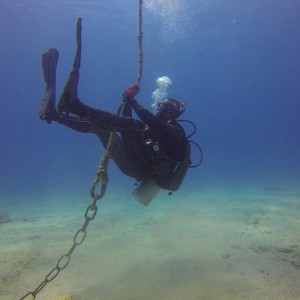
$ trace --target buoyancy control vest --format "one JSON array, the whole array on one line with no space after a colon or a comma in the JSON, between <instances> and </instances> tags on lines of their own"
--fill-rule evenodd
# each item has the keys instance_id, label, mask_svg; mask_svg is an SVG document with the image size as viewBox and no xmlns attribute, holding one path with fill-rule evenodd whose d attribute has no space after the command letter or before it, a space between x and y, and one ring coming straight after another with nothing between
<instances>
[{"instance_id":1,"label":"buoyancy control vest","mask_svg":"<svg viewBox=\"0 0 300 300\"><path fill-rule=\"evenodd\" d=\"M186 174L188 168L191 163L190 157L191 147L189 142L186 137L184 129L177 123L172 124L178 126L183 134L180 141L169 134L165 132L160 132L151 129L146 132L144 142L146 150L151 158L150 165L152 169L154 178L158 186L164 189L172 191L177 191L179 188Z\"/></svg>"}]
</instances>

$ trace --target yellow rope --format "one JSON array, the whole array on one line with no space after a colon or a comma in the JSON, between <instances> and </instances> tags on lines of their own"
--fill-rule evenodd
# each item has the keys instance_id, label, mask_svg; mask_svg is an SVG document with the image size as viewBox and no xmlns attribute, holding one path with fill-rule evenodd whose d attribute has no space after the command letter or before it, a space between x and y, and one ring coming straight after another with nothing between
<instances>
[{"instance_id":1,"label":"yellow rope","mask_svg":"<svg viewBox=\"0 0 300 300\"><path fill-rule=\"evenodd\" d=\"M142 5L143 1L141 0L139 0L139 13L138 32L138 45L139 49L138 62L139 63L137 79L137 83L140 87L142 77L143 69L143 50L142 43L143 39L142 24Z\"/></svg>"}]
</instances>

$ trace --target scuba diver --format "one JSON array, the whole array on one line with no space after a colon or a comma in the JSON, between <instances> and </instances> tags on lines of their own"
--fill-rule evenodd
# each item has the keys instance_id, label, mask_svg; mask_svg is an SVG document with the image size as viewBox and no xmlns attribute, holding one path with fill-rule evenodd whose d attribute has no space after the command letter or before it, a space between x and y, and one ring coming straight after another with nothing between
<instances>
[{"instance_id":1,"label":"scuba diver","mask_svg":"<svg viewBox=\"0 0 300 300\"><path fill-rule=\"evenodd\" d=\"M39 113L40 118L48 122L55 121L79 132L92 133L97 135L105 149L108 143L111 131L115 135L110 156L124 175L134 178L140 185L133 194L136 199L144 205L148 205L161 188L170 191L177 191L182 183L188 167L191 163L190 158L190 146L184 130L177 121L180 115L184 112L185 108L181 110L181 104L177 99L168 98L157 104L157 111L155 115L143 107L135 98L139 90L139 84L133 84L123 94L123 107L121 116L112 113L90 107L80 101L77 96L77 87L79 75L79 65L73 69L56 108L55 98L56 88L56 68L58 57L58 50L52 49L43 54L42 61L44 78L46 83L46 89ZM131 116L133 110L140 119L135 119Z\"/></svg>"}]
</instances>

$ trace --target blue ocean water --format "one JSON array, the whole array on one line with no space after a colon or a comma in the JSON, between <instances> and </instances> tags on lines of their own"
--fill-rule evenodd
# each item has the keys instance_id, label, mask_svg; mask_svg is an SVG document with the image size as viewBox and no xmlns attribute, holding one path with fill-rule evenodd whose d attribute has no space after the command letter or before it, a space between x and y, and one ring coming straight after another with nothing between
<instances>
[{"instance_id":1,"label":"blue ocean water","mask_svg":"<svg viewBox=\"0 0 300 300\"><path fill-rule=\"evenodd\" d=\"M213 190L297 189L300 177L300 101L299 71L300 67L300 2L292 0L255 0L251 1L229 0L176 0L170 1L144 0L144 72L141 90L137 98L146 106L151 106L151 94L156 88L156 78L165 74L174 81L169 95L187 102L187 109L183 117L194 122L198 129L193 138L203 147L204 161L200 168L190 170L181 189L198 191ZM88 196L88 189L97 167L103 150L95 136L74 132L57 124L47 124L39 119L37 114L45 86L42 78L41 55L49 48L56 47L60 53L57 75L58 92L62 89L71 67L75 48L75 25L77 16L83 17L83 48L79 94L81 99L90 105L114 112L126 87L136 80L137 68L137 1L120 0L116 1L18 0L0 0L0 63L1 67L0 138L0 201L6 204L13 202L40 201L43 197L60 194ZM119 189L127 200L133 187L133 180L124 177L111 162L109 172L111 189ZM197 162L199 156L197 150L193 148L193 161Z\"/></svg>"}]
</instances>

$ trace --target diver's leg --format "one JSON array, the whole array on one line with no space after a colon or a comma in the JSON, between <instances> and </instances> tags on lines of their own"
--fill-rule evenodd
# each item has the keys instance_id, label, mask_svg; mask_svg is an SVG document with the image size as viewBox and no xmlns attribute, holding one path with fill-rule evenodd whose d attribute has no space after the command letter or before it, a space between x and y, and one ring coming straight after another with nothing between
<instances>
[{"instance_id":1,"label":"diver's leg","mask_svg":"<svg viewBox=\"0 0 300 300\"><path fill-rule=\"evenodd\" d=\"M76 131L86 133L92 133L98 136L99 139L104 148L106 148L110 137L110 131L105 130L101 128L95 124L83 119L76 117L70 116L63 114L56 114L56 116L53 120L70 128ZM116 164L120 171L127 176L137 179L128 160L127 154L124 150L122 140L118 135L114 133L114 137L110 155L113 160Z\"/></svg>"},{"instance_id":2,"label":"diver's leg","mask_svg":"<svg viewBox=\"0 0 300 300\"><path fill-rule=\"evenodd\" d=\"M122 130L142 130L145 128L145 124L139 120L136 120L132 118L128 117L119 116L115 114L98 109L92 108L84 104L78 99L69 102L65 105L60 105L60 101L58 105L64 111L70 112L78 116L98 125L99 126L104 129L111 130L121 131Z\"/></svg>"},{"instance_id":3,"label":"diver's leg","mask_svg":"<svg viewBox=\"0 0 300 300\"><path fill-rule=\"evenodd\" d=\"M129 117L118 116L118 115L88 107L88 106L82 103L77 99L67 106L69 111L89 121L96 126L104 130L112 131L116 130L120 132L122 136L122 147L133 175L127 175L139 180L153 177L152 170L150 166L150 159L145 152L143 147L144 141L143 129L145 128L145 124L142 122ZM117 162L117 157L113 159ZM117 163L117 164L121 170L121 166Z\"/></svg>"},{"instance_id":4,"label":"diver's leg","mask_svg":"<svg viewBox=\"0 0 300 300\"><path fill-rule=\"evenodd\" d=\"M152 174L152 169L150 169L145 156L143 147L144 143L144 138L142 130L120 130L122 138L121 138L114 132L114 138L111 150L111 157L114 161L122 173L139 181L140 180L146 178L151 178ZM64 114L56 121L78 131L91 132L97 135L103 146L106 148L110 137L110 127L107 131L107 123L105 126L96 122L90 122L85 119L80 119L73 117ZM100 115L107 113L97 110L95 111ZM114 121L116 115L111 114ZM127 117L126 116L125 120L133 120ZM103 123L103 117L101 119Z\"/></svg>"},{"instance_id":5,"label":"diver's leg","mask_svg":"<svg viewBox=\"0 0 300 300\"><path fill-rule=\"evenodd\" d=\"M133 178L138 179L132 165L129 160L126 152L124 149L123 140L116 133L112 133L114 134L113 141L110 151L110 156L116 164L120 171L125 175ZM103 129L98 129L96 134L104 147L107 148L110 136L110 132L102 130Z\"/></svg>"},{"instance_id":6,"label":"diver's leg","mask_svg":"<svg viewBox=\"0 0 300 300\"><path fill-rule=\"evenodd\" d=\"M46 85L46 90L40 107L39 114L40 118L50 123L55 114L56 89L56 70L58 58L59 54L57 50L53 48L48 50L47 52L42 55L42 62L43 74Z\"/></svg>"},{"instance_id":7,"label":"diver's leg","mask_svg":"<svg viewBox=\"0 0 300 300\"><path fill-rule=\"evenodd\" d=\"M66 114L61 114L56 112L56 114L53 119L53 121L55 121L72 129L78 132L85 133L92 133L97 134L95 131L95 126L90 122L84 119L82 119L78 117L72 116L70 116Z\"/></svg>"},{"instance_id":8,"label":"diver's leg","mask_svg":"<svg viewBox=\"0 0 300 300\"><path fill-rule=\"evenodd\" d=\"M149 166L149 162L143 149L144 141L143 130L120 130L122 138L121 138L115 133L110 155L122 173L139 181L143 179L152 177L152 170ZM108 126L103 126L102 123L93 122L64 114L60 114L55 120L57 122L65 125L79 132L87 132L96 134L101 142L104 148L106 148L109 140L111 130L106 128ZM128 116L126 120L132 120ZM98 114L102 115L102 111Z\"/></svg>"}]
</instances>

